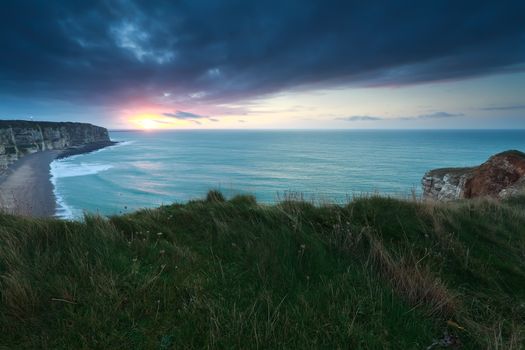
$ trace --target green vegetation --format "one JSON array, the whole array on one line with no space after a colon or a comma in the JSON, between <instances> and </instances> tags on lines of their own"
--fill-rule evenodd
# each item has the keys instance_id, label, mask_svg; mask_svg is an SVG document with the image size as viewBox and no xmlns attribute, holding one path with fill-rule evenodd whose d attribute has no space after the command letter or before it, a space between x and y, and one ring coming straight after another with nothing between
<instances>
[{"instance_id":1,"label":"green vegetation","mask_svg":"<svg viewBox=\"0 0 525 350\"><path fill-rule=\"evenodd\" d=\"M110 218L87 216L82 223L51 219L31 219L7 215L0 215L0 348L109 349L253 348L406 349L444 348L446 342L461 343L461 349L519 349L525 346L525 197L505 202L483 200L441 204L424 203L377 197L360 198L345 206L327 205L317 206L301 201L286 200L275 206L258 205L252 196L239 196L227 201L219 192L211 192L206 200L172 205Z\"/></svg>"}]
</instances>

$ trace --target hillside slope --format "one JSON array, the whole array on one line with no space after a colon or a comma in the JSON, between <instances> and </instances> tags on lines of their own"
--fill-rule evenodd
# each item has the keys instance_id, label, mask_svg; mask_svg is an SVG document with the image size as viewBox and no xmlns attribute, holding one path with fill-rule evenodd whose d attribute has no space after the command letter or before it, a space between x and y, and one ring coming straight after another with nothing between
<instances>
[{"instance_id":1,"label":"hillside slope","mask_svg":"<svg viewBox=\"0 0 525 350\"><path fill-rule=\"evenodd\" d=\"M357 199L347 206L314 206L307 203L289 200L274 206L257 205L252 197L244 196L225 201L219 193L210 192L206 200L171 205L108 219L88 215L83 223L49 219L29 219L6 215L0 217L0 348L78 348L145 349L216 348L303 348L421 349L459 346L463 349L518 349L525 346L525 198L500 202L484 200L436 204L409 202L377 197Z\"/></svg>"}]
</instances>

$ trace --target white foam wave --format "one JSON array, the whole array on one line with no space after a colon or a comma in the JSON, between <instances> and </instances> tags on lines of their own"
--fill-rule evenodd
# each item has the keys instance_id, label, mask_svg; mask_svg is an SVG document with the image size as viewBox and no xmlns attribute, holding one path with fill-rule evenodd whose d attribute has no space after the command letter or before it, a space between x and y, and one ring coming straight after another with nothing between
<instances>
[{"instance_id":1,"label":"white foam wave","mask_svg":"<svg viewBox=\"0 0 525 350\"><path fill-rule=\"evenodd\" d=\"M118 143L110 147L118 147L127 146L135 143L136 142L135 140L121 141L117 140L113 140L113 141L117 141Z\"/></svg>"},{"instance_id":2,"label":"white foam wave","mask_svg":"<svg viewBox=\"0 0 525 350\"><path fill-rule=\"evenodd\" d=\"M112 141L115 141L119 143L113 145L101 148L94 151L87 153L85 154L94 154L98 153L103 152L124 146L127 146L136 142L134 140L130 141L120 141L112 139ZM74 156L68 157L70 159L77 157L75 154ZM86 155L84 154L80 154L79 156Z\"/></svg>"},{"instance_id":3,"label":"white foam wave","mask_svg":"<svg viewBox=\"0 0 525 350\"><path fill-rule=\"evenodd\" d=\"M55 185L53 190L56 200L56 204L55 217L61 218L64 219L75 219L76 217L73 213L73 208L67 205L65 201L61 195L60 195L57 190Z\"/></svg>"},{"instance_id":4,"label":"white foam wave","mask_svg":"<svg viewBox=\"0 0 525 350\"><path fill-rule=\"evenodd\" d=\"M76 164L71 162L58 160L51 163L51 173L54 178L61 178L70 177L91 175L96 174L100 172L108 170L114 166L109 164L95 163L84 163Z\"/></svg>"},{"instance_id":5,"label":"white foam wave","mask_svg":"<svg viewBox=\"0 0 525 350\"><path fill-rule=\"evenodd\" d=\"M77 164L70 161L74 159L74 157L63 159L53 161L50 165L51 182L53 185L53 191L56 201L56 207L55 216L64 219L76 219L80 216L77 210L66 203L63 197L59 192L57 186L57 179L62 178L81 176L92 175L112 168L113 166L109 164L95 163L83 163Z\"/></svg>"},{"instance_id":6,"label":"white foam wave","mask_svg":"<svg viewBox=\"0 0 525 350\"><path fill-rule=\"evenodd\" d=\"M53 193L55 197L56 202L55 217L66 219L74 219L73 209L68 206L63 198L58 191L56 181L58 176L57 165L55 164L60 161L56 160L50 164L50 180L53 186Z\"/></svg>"}]
</instances>

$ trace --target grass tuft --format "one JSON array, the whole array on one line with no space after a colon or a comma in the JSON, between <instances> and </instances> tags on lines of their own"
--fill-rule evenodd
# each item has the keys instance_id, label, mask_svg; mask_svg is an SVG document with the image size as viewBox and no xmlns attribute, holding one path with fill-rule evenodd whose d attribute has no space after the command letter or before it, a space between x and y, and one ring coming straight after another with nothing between
<instances>
[{"instance_id":1,"label":"grass tuft","mask_svg":"<svg viewBox=\"0 0 525 350\"><path fill-rule=\"evenodd\" d=\"M223 194L218 190L211 190L207 193L206 200L208 202L225 202L225 198Z\"/></svg>"}]
</instances>

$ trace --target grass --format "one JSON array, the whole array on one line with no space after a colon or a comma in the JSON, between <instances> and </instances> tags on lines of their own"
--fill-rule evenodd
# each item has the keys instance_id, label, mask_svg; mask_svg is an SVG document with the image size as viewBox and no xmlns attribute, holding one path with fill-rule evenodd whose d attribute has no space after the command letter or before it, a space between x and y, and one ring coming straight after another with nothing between
<instances>
[{"instance_id":1,"label":"grass","mask_svg":"<svg viewBox=\"0 0 525 350\"><path fill-rule=\"evenodd\" d=\"M81 222L46 219L32 219L9 215L0 215L0 349L26 348L85 349L277 348L426 349L444 348L446 343L458 343L462 349L522 349L525 345L525 198L514 198L510 201L474 200L443 204L404 201L380 197L358 198L346 206L328 205L316 206L303 201L285 200L275 206L259 205L252 196L240 196L227 200L218 191L208 193L207 199L107 218L88 216Z\"/></svg>"}]
</instances>

